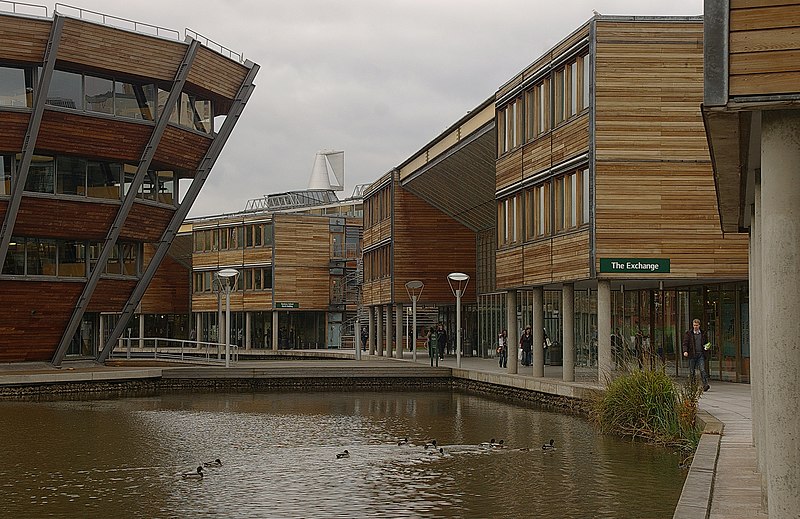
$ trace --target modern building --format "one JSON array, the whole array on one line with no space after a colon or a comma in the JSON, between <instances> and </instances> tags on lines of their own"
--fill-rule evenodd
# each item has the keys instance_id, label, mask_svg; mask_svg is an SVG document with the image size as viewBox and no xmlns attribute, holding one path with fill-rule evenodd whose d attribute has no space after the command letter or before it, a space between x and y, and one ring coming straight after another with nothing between
<instances>
[{"instance_id":1,"label":"modern building","mask_svg":"<svg viewBox=\"0 0 800 519\"><path fill-rule=\"evenodd\" d=\"M703 113L714 169L720 223L725 233L749 232L750 262L750 320L752 324L752 402L753 436L769 518L800 518L800 450L797 443L800 426L800 353L797 346L800 333L800 216L797 209L800 205L800 73L796 58L800 53L800 41L796 36L800 22L800 4L795 2L705 1L705 82Z\"/></svg>"},{"instance_id":2,"label":"modern building","mask_svg":"<svg viewBox=\"0 0 800 519\"><path fill-rule=\"evenodd\" d=\"M0 12L0 181L0 361L50 361L57 365L68 355L89 355L103 360L142 301L145 293L254 88L253 81L259 67L224 48L208 49L205 38L190 31L184 40L178 32L60 5L51 17L43 6L38 16ZM112 329L100 334L102 311L120 315ZM86 20L84 16L132 27L128 30Z\"/></svg>"},{"instance_id":3,"label":"modern building","mask_svg":"<svg viewBox=\"0 0 800 519\"><path fill-rule=\"evenodd\" d=\"M191 307L198 341L225 342L224 320L220 314L226 305L220 290L218 274L222 269L235 269L239 274L230 298L230 341L244 350L312 349L351 347L356 339L362 270L361 264L362 200L358 197L339 200L332 189L312 189L270 195L262 199L251 200L244 212L187 220L185 229L191 229L193 248L191 260L192 286Z\"/></svg>"}]
</instances>

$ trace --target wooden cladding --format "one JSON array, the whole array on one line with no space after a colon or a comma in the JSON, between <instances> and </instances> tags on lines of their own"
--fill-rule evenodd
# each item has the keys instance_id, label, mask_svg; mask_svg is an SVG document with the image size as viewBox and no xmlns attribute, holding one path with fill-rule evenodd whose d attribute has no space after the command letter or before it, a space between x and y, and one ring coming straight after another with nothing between
<instances>
[{"instance_id":1,"label":"wooden cladding","mask_svg":"<svg viewBox=\"0 0 800 519\"><path fill-rule=\"evenodd\" d=\"M0 47L0 60L30 63L42 63L45 49L49 38L52 22L48 21L10 15L0 14L0 39L3 43Z\"/></svg>"},{"instance_id":2,"label":"wooden cladding","mask_svg":"<svg viewBox=\"0 0 800 519\"><path fill-rule=\"evenodd\" d=\"M101 240L105 238L111 224L119 209L119 204L99 203L94 203L90 201L79 201L31 196L23 196L13 229L13 235L49 238Z\"/></svg>"},{"instance_id":3,"label":"wooden cladding","mask_svg":"<svg viewBox=\"0 0 800 519\"><path fill-rule=\"evenodd\" d=\"M274 259L274 296L276 301L299 302L301 310L327 310L330 299L329 265L331 250L329 223L329 218L275 214L274 219L274 238L276 255Z\"/></svg>"},{"instance_id":4,"label":"wooden cladding","mask_svg":"<svg viewBox=\"0 0 800 519\"><path fill-rule=\"evenodd\" d=\"M0 351L0 362L50 361L63 334L80 293L84 283L72 282L27 281L3 280L0 292L0 306L3 310L3 317L0 321L0 336L2 340Z\"/></svg>"},{"instance_id":5,"label":"wooden cladding","mask_svg":"<svg viewBox=\"0 0 800 519\"><path fill-rule=\"evenodd\" d=\"M228 99L234 99L247 74L248 69L242 65L205 47L200 47L190 70L187 81L204 89L222 96Z\"/></svg>"},{"instance_id":6,"label":"wooden cladding","mask_svg":"<svg viewBox=\"0 0 800 519\"><path fill-rule=\"evenodd\" d=\"M168 254L160 264L141 301L139 312L144 313L187 314L191 312L191 290L192 284L190 268L177 261ZM145 264L149 263L155 251L155 246L145 243L144 252Z\"/></svg>"},{"instance_id":7,"label":"wooden cladding","mask_svg":"<svg viewBox=\"0 0 800 519\"><path fill-rule=\"evenodd\" d=\"M182 169L186 169L193 172L199 167L200 162L210 146L212 137L186 131L173 126L167 126L159 144L153 160L160 165Z\"/></svg>"},{"instance_id":8,"label":"wooden cladding","mask_svg":"<svg viewBox=\"0 0 800 519\"><path fill-rule=\"evenodd\" d=\"M153 125L135 123L106 118L88 116L77 113L70 113L53 110L45 110L36 143L37 150L44 150L53 153L91 158L126 161L136 163L140 160L144 148L153 130Z\"/></svg>"},{"instance_id":9,"label":"wooden cladding","mask_svg":"<svg viewBox=\"0 0 800 519\"><path fill-rule=\"evenodd\" d=\"M162 235L173 215L175 210L171 208L160 207L136 201L133 206L123 226L120 236L121 239L140 241L147 241L154 242L159 241Z\"/></svg>"},{"instance_id":10,"label":"wooden cladding","mask_svg":"<svg viewBox=\"0 0 800 519\"><path fill-rule=\"evenodd\" d=\"M588 229L561 235L515 247L497 251L497 279L498 289L542 285L553 283L578 281L590 278L590 266L589 255L590 247Z\"/></svg>"},{"instance_id":11,"label":"wooden cladding","mask_svg":"<svg viewBox=\"0 0 800 519\"><path fill-rule=\"evenodd\" d=\"M703 33L702 22L692 23L625 23L597 22L597 35L595 99L596 103L596 160L620 159L709 161L709 156L700 107L703 97Z\"/></svg>"},{"instance_id":12,"label":"wooden cladding","mask_svg":"<svg viewBox=\"0 0 800 519\"><path fill-rule=\"evenodd\" d=\"M30 115L26 113L10 112L4 112L0 111L0 147L0 151L9 152L17 152L21 150L23 145L24 139L27 129Z\"/></svg>"},{"instance_id":13,"label":"wooden cladding","mask_svg":"<svg viewBox=\"0 0 800 519\"><path fill-rule=\"evenodd\" d=\"M773 95L778 94L797 94L800 90L800 1L731 0L730 4L729 33L729 96Z\"/></svg>"},{"instance_id":14,"label":"wooden cladding","mask_svg":"<svg viewBox=\"0 0 800 519\"><path fill-rule=\"evenodd\" d=\"M99 281L97 286L87 307L87 312L121 312L136 285L136 280L130 280L110 279L104 278Z\"/></svg>"},{"instance_id":15,"label":"wooden cladding","mask_svg":"<svg viewBox=\"0 0 800 519\"><path fill-rule=\"evenodd\" d=\"M72 18L66 18L58 53L58 60L86 67L109 71L116 71L136 76L153 78L164 81L172 81L188 47L185 43L159 38Z\"/></svg>"}]
</instances>

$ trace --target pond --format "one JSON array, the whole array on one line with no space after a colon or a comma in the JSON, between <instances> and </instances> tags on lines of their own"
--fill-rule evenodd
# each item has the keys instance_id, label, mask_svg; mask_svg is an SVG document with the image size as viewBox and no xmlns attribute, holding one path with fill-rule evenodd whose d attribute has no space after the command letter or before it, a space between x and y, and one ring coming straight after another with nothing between
<instances>
[{"instance_id":1,"label":"pond","mask_svg":"<svg viewBox=\"0 0 800 519\"><path fill-rule=\"evenodd\" d=\"M599 434L584 419L472 394L446 391L416 392L349 392L205 393L173 392L146 396L0 402L0 426L4 432L0 478L6 517L95 517L446 517L671 518L685 477L678 455L657 447ZM203 480L185 479L180 475L218 457L223 465L204 468ZM434 438L444 453L423 445ZM506 448L480 446L493 438ZM555 450L541 449L552 438ZM350 457L336 459L346 448Z\"/></svg>"}]
</instances>

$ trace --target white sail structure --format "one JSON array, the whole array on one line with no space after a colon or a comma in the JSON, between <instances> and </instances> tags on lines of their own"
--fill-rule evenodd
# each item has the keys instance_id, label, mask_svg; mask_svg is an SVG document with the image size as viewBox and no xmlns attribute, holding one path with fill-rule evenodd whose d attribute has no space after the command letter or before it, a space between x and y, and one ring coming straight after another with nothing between
<instances>
[{"instance_id":1,"label":"white sail structure","mask_svg":"<svg viewBox=\"0 0 800 519\"><path fill-rule=\"evenodd\" d=\"M309 189L318 189L340 191L344 191L344 151L323 150L316 153L308 188Z\"/></svg>"}]
</instances>

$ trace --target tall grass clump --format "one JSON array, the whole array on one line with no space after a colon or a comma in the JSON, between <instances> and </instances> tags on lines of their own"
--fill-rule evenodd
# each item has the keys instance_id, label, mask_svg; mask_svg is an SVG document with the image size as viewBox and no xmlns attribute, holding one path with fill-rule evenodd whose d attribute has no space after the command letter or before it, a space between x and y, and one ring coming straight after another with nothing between
<instances>
[{"instance_id":1,"label":"tall grass clump","mask_svg":"<svg viewBox=\"0 0 800 519\"><path fill-rule=\"evenodd\" d=\"M605 393L599 393L592 405L591 415L593 420L603 432L645 439L652 442L691 451L695 449L701 434L696 425L697 403L701 392L696 384L685 384L678 387L662 369L632 369L608 382Z\"/></svg>"}]
</instances>

